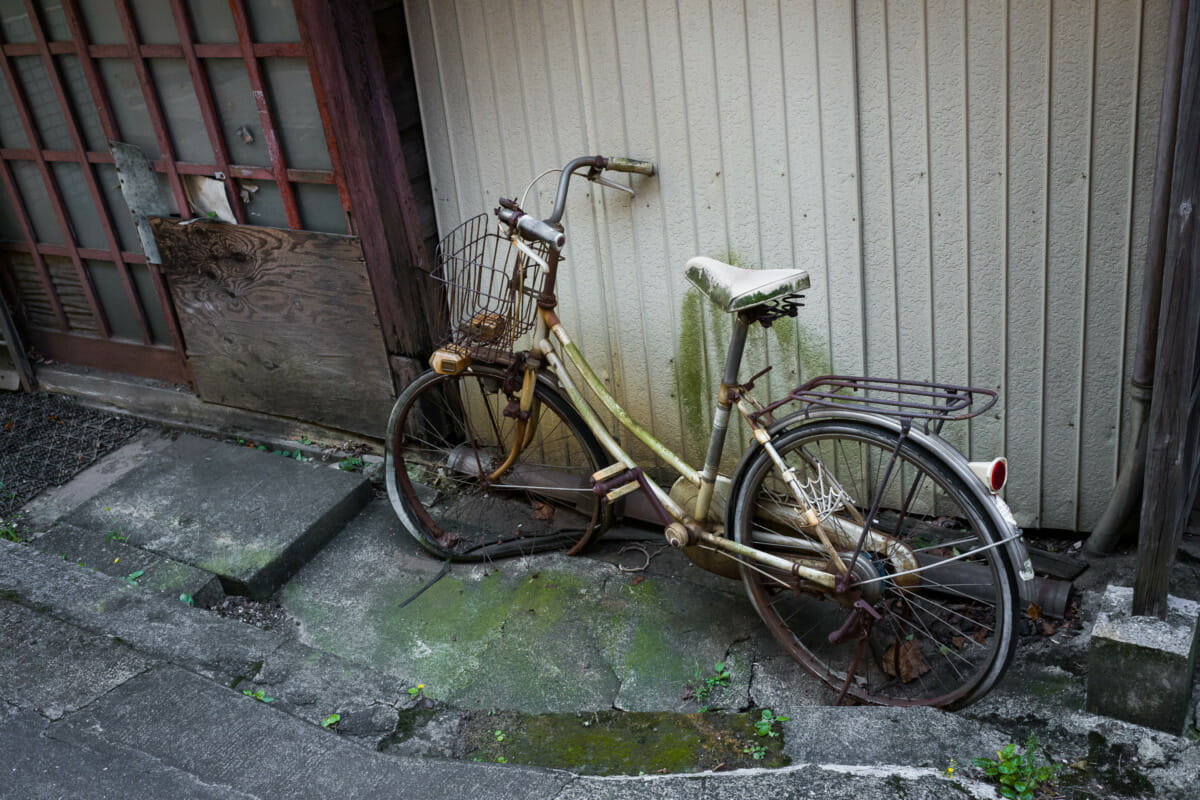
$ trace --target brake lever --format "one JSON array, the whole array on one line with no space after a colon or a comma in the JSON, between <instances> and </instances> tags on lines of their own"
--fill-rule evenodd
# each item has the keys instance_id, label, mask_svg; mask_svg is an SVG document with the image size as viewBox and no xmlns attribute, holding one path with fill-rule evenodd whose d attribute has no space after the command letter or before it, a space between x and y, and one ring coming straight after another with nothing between
<instances>
[{"instance_id":1,"label":"brake lever","mask_svg":"<svg viewBox=\"0 0 1200 800\"><path fill-rule=\"evenodd\" d=\"M597 172L596 174L588 174L587 179L594 183L598 183L606 187L618 190L627 193L632 197L636 196L636 192L632 188L612 181L605 178Z\"/></svg>"}]
</instances>

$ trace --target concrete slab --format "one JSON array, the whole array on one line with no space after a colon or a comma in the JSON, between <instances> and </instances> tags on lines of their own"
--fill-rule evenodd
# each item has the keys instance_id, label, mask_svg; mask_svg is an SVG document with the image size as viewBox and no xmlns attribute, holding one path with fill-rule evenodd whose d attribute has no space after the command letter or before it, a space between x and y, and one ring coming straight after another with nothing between
<instances>
[{"instance_id":1,"label":"concrete slab","mask_svg":"<svg viewBox=\"0 0 1200 800\"><path fill-rule=\"evenodd\" d=\"M35 532L44 532L64 516L95 497L129 472L143 464L155 454L169 447L176 437L175 433L162 428L147 427L142 429L119 448L111 452L63 485L50 487L22 508L25 525Z\"/></svg>"},{"instance_id":2,"label":"concrete slab","mask_svg":"<svg viewBox=\"0 0 1200 800\"><path fill-rule=\"evenodd\" d=\"M227 591L261 598L270 595L368 502L372 489L361 475L312 465L242 447L185 435L163 451L148 454L146 461L72 511L63 520L84 530L122 532L130 544L219 575Z\"/></svg>"},{"instance_id":3,"label":"concrete slab","mask_svg":"<svg viewBox=\"0 0 1200 800\"><path fill-rule=\"evenodd\" d=\"M459 762L391 758L355 745L332 732L296 719L266 704L211 683L176 667L157 668L122 685L81 712L71 724L95 731L106 743L148 754L173 767L205 777L206 781L255 797L324 798L343 796L409 798L454 797L488 798L551 797L571 779L567 773L531 769L509 770L497 765L465 765Z\"/></svg>"},{"instance_id":4,"label":"concrete slab","mask_svg":"<svg viewBox=\"0 0 1200 800\"><path fill-rule=\"evenodd\" d=\"M205 607L216 606L225 596L220 579L214 574L155 553L128 545L113 536L113 532L86 531L65 523L59 523L50 531L37 539L32 545L39 551L113 576L136 581L138 585L178 598L182 595L190 596L195 604Z\"/></svg>"},{"instance_id":5,"label":"concrete slab","mask_svg":"<svg viewBox=\"0 0 1200 800\"><path fill-rule=\"evenodd\" d=\"M1133 590L1129 587L1109 586L1103 597L1100 611L1091 634L1088 677L1087 710L1179 735L1184 733L1190 719L1192 686L1199 648L1200 603L1169 596L1166 620L1132 615Z\"/></svg>"},{"instance_id":6,"label":"concrete slab","mask_svg":"<svg viewBox=\"0 0 1200 800\"><path fill-rule=\"evenodd\" d=\"M546 555L488 565L453 565L449 572L408 605L400 605L436 576L443 565L423 554L399 526L388 503L378 501L359 517L287 585L280 596L285 608L301 622L301 637L306 643L424 685L428 696L468 709L510 708L533 713L619 708L625 710L694 711L701 705L739 709L750 705L749 685L757 652L778 652L735 582L727 593L661 574L628 573L597 559ZM732 679L705 698L696 698L695 685L703 686L718 661L726 664Z\"/></svg>"},{"instance_id":7,"label":"concrete slab","mask_svg":"<svg viewBox=\"0 0 1200 800\"><path fill-rule=\"evenodd\" d=\"M260 688L276 698L275 706L314 724L332 712L350 714L382 704L401 711L415 702L406 692L409 683L306 646L284 634L255 628L184 604L166 596L130 586L120 580L37 553L31 548L0 541L0 599L38 613L53 613L58 624L98 635L97 642L124 643L149 659L168 661L224 686L244 683L244 688ZM35 661L26 661L19 649L10 653L15 674ZM372 747L395 731L387 729L364 737ZM39 670L33 670L31 680L44 682Z\"/></svg>"},{"instance_id":8,"label":"concrete slab","mask_svg":"<svg viewBox=\"0 0 1200 800\"><path fill-rule=\"evenodd\" d=\"M147 670L151 663L148 659L109 637L86 633L5 598L5 593L0 591L0 640L6 643L0 650L0 698L15 707L35 711L48 719L57 719L89 704L131 678ZM39 666L34 672L23 668L31 662Z\"/></svg>"},{"instance_id":9,"label":"concrete slab","mask_svg":"<svg viewBox=\"0 0 1200 800\"><path fill-rule=\"evenodd\" d=\"M796 763L830 764L868 766L895 762L911 767L927 767L942 773L953 761L965 766L975 757L992 754L1011 741L1011 737L989 725L978 723L955 714L931 708L841 707L820 706L805 710L783 724L785 751Z\"/></svg>"},{"instance_id":10,"label":"concrete slab","mask_svg":"<svg viewBox=\"0 0 1200 800\"><path fill-rule=\"evenodd\" d=\"M20 716L0 721L0 745L4 753L4 768L0 770L0 796L28 800L61 800L65 798L87 798L91 800L127 800L131 798L194 798L198 800L250 800L249 796L225 786L208 785L195 775L163 764L159 759L130 749L109 744L93 733L50 722L31 711Z\"/></svg>"}]
</instances>

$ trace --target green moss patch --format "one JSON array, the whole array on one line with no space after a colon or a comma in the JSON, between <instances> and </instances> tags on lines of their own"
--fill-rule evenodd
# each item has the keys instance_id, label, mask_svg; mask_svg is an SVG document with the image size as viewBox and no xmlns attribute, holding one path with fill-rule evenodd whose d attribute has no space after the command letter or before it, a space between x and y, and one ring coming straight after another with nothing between
<instances>
[{"instance_id":1,"label":"green moss patch","mask_svg":"<svg viewBox=\"0 0 1200 800\"><path fill-rule=\"evenodd\" d=\"M783 767L791 761L783 752L783 736L759 736L754 727L757 714L714 714L605 711L601 712L528 715L515 712L474 713L464 716L460 729L460 758L495 763L513 763L562 769L589 775L681 773L754 767Z\"/></svg>"}]
</instances>

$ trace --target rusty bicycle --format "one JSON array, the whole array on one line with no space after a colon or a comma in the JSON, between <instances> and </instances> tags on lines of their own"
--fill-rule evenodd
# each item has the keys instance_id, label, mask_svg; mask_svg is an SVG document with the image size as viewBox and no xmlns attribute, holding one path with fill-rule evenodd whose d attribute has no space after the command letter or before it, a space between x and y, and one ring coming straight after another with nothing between
<instances>
[{"instance_id":1,"label":"rusty bicycle","mask_svg":"<svg viewBox=\"0 0 1200 800\"><path fill-rule=\"evenodd\" d=\"M513 199L461 225L440 242L435 278L445 287L447 342L430 358L431 367L404 389L390 414L385 475L389 497L402 525L428 550L444 558L473 560L555 549L575 554L609 525L620 506L637 498L663 528L665 539L706 570L743 581L752 605L783 648L837 693L838 701L961 707L985 694L1003 674L1015 648L1018 609L1031 598L1033 573L1019 530L1000 495L1008 470L1004 458L972 463L940 435L944 423L980 415L995 403L990 390L930 382L837 375L818 376L766 403L752 394L766 370L744 380L739 375L749 329L797 314L810 277L799 269L746 270L702 256L687 262L687 278L734 320L704 465L691 466L626 413L584 357L557 314L556 281L567 236L561 223L573 177L632 193L631 187L605 177L613 171L653 177L652 162L585 155L563 166L551 216L538 220ZM677 476L668 490L659 471L639 464L600 415L605 412ZM750 443L731 476L718 474L733 413L747 425Z\"/></svg>"}]
</instances>

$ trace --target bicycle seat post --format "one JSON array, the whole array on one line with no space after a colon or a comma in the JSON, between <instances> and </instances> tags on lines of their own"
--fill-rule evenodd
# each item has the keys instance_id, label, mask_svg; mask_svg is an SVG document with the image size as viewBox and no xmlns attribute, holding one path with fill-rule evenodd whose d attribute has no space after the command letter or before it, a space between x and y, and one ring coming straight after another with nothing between
<instances>
[{"instance_id":1,"label":"bicycle seat post","mask_svg":"<svg viewBox=\"0 0 1200 800\"><path fill-rule=\"evenodd\" d=\"M717 400L717 407L714 417L712 430L693 518L703 526L711 504L727 431L731 408L736 400L735 394L738 383L738 376L750 322L742 313L736 315L727 355L724 373Z\"/></svg>"}]
</instances>

